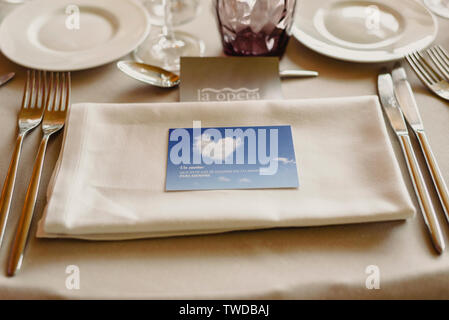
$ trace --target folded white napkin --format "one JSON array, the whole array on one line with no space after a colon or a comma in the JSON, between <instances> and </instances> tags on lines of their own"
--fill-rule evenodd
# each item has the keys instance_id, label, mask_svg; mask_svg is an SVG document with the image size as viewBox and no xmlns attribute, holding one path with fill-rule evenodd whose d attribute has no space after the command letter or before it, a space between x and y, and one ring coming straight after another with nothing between
<instances>
[{"instance_id":1,"label":"folded white napkin","mask_svg":"<svg viewBox=\"0 0 449 320\"><path fill-rule=\"evenodd\" d=\"M413 216L415 210L399 170L386 129L377 96L328 99L198 103L111 104L88 103L73 105L69 115L61 154L48 190L48 203L38 231L38 237L65 237L108 240L224 232L233 230L354 223L404 219ZM299 176L299 189L220 190L165 192L165 176L169 128L191 128L194 120L201 120L203 127L217 127L279 125L291 125Z\"/></svg>"}]
</instances>

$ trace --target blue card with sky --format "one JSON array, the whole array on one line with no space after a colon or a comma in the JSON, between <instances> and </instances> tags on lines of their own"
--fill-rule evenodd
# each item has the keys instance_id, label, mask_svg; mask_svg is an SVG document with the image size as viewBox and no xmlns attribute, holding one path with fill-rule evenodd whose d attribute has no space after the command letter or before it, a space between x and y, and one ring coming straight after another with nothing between
<instances>
[{"instance_id":1,"label":"blue card with sky","mask_svg":"<svg viewBox=\"0 0 449 320\"><path fill-rule=\"evenodd\" d=\"M193 128L185 128L169 129L166 180L166 191L197 190L230 189L298 188L299 183L291 127L287 125L277 126L229 127L201 128L201 121L194 121Z\"/></svg>"}]
</instances>

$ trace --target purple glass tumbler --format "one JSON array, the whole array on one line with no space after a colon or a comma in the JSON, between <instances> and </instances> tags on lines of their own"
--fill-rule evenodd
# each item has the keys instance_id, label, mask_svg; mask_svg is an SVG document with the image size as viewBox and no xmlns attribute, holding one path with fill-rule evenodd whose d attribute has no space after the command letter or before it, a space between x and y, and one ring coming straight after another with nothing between
<instances>
[{"instance_id":1,"label":"purple glass tumbler","mask_svg":"<svg viewBox=\"0 0 449 320\"><path fill-rule=\"evenodd\" d=\"M216 0L216 10L219 29L221 34L223 47L225 54L237 56L282 56L289 40L296 4L296 0Z\"/></svg>"}]
</instances>

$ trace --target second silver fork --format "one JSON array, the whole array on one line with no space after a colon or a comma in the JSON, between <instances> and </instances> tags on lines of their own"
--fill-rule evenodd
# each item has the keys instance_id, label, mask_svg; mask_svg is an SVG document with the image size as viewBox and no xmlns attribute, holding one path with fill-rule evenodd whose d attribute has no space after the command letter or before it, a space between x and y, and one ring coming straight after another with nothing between
<instances>
[{"instance_id":1,"label":"second silver fork","mask_svg":"<svg viewBox=\"0 0 449 320\"><path fill-rule=\"evenodd\" d=\"M449 83L437 72L420 52L414 52L405 56L407 61L418 77L427 87L431 91L440 97L446 100L449 100Z\"/></svg>"},{"instance_id":2,"label":"second silver fork","mask_svg":"<svg viewBox=\"0 0 449 320\"><path fill-rule=\"evenodd\" d=\"M70 102L71 82L70 77L70 73L50 73L50 83L42 125L43 134L34 166L32 176L28 188L25 201L11 249L10 257L8 261L7 274L12 277L21 266L35 207L46 150L48 141L51 135L63 128Z\"/></svg>"},{"instance_id":3,"label":"second silver fork","mask_svg":"<svg viewBox=\"0 0 449 320\"><path fill-rule=\"evenodd\" d=\"M435 65L448 81L449 81L449 55L443 47L439 45L438 45L426 50L426 51L429 56Z\"/></svg>"}]
</instances>

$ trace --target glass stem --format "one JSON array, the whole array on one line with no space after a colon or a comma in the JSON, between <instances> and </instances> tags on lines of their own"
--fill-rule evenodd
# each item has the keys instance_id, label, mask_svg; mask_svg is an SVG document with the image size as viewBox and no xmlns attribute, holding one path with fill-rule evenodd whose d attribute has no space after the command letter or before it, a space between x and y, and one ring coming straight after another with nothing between
<instances>
[{"instance_id":1,"label":"glass stem","mask_svg":"<svg viewBox=\"0 0 449 320\"><path fill-rule=\"evenodd\" d=\"M173 28L172 19L172 0L162 0L162 2L164 9L164 24L162 28L162 32L165 39L170 42L174 42L176 41Z\"/></svg>"}]
</instances>

